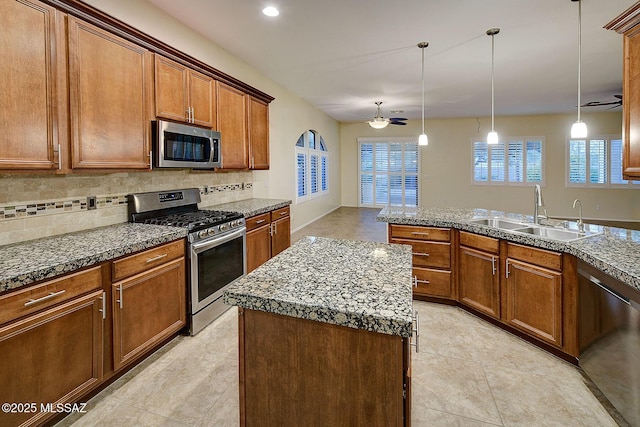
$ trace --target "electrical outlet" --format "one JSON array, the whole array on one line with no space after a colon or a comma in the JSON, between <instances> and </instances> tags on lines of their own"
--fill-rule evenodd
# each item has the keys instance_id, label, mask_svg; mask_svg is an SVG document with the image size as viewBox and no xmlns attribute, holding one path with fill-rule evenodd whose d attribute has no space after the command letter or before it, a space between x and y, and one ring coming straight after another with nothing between
<instances>
[{"instance_id":1,"label":"electrical outlet","mask_svg":"<svg viewBox=\"0 0 640 427\"><path fill-rule=\"evenodd\" d=\"M96 196L88 196L87 199L87 210L94 210L98 207L97 206Z\"/></svg>"}]
</instances>

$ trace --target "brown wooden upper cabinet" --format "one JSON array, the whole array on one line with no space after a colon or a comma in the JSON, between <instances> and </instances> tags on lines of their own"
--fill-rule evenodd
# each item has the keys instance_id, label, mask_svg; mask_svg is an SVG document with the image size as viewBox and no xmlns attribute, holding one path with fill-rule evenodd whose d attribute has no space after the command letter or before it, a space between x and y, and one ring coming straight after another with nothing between
<instances>
[{"instance_id":1,"label":"brown wooden upper cabinet","mask_svg":"<svg viewBox=\"0 0 640 427\"><path fill-rule=\"evenodd\" d=\"M150 169L150 128L153 77L152 54L145 49L92 25L72 17L68 17L69 72L72 169Z\"/></svg>"},{"instance_id":2,"label":"brown wooden upper cabinet","mask_svg":"<svg viewBox=\"0 0 640 427\"><path fill-rule=\"evenodd\" d=\"M0 24L2 35L0 39L0 127L0 169L12 170L55 171L62 168L65 156L60 154L60 148L64 154L68 153L66 54L64 31L64 15L53 8L37 1L11 1L0 1Z\"/></svg>"},{"instance_id":3,"label":"brown wooden upper cabinet","mask_svg":"<svg viewBox=\"0 0 640 427\"><path fill-rule=\"evenodd\" d=\"M269 169L269 108L267 103L249 96L248 98L249 108L249 165L251 169Z\"/></svg>"},{"instance_id":4,"label":"brown wooden upper cabinet","mask_svg":"<svg viewBox=\"0 0 640 427\"><path fill-rule=\"evenodd\" d=\"M635 4L604 27L608 29L613 30L623 35L623 145L623 178L630 180L640 180L640 24L640 1Z\"/></svg>"},{"instance_id":5,"label":"brown wooden upper cabinet","mask_svg":"<svg viewBox=\"0 0 640 427\"><path fill-rule=\"evenodd\" d=\"M159 55L155 55L155 111L156 117L190 123L211 128L216 127L216 85L214 79L176 62Z\"/></svg>"},{"instance_id":6,"label":"brown wooden upper cabinet","mask_svg":"<svg viewBox=\"0 0 640 427\"><path fill-rule=\"evenodd\" d=\"M222 169L269 169L269 121L268 104L222 82L217 82L217 114L218 130L221 134L222 164Z\"/></svg>"},{"instance_id":7,"label":"brown wooden upper cabinet","mask_svg":"<svg viewBox=\"0 0 640 427\"><path fill-rule=\"evenodd\" d=\"M245 169L249 167L247 127L247 109L246 98L249 97L245 93L222 82L217 82L218 93L217 102L217 128L221 135L222 168L227 169Z\"/></svg>"}]
</instances>

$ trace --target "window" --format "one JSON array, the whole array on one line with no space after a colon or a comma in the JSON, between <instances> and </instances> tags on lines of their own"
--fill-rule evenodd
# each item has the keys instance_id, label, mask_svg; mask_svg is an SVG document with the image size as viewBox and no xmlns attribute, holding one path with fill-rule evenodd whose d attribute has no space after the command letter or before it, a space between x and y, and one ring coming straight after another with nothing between
<instances>
[{"instance_id":1,"label":"window","mask_svg":"<svg viewBox=\"0 0 640 427\"><path fill-rule=\"evenodd\" d=\"M622 158L623 146L621 136L599 136L584 140L569 140L567 146L568 155L567 180L567 186L574 187L599 187L604 188L608 187L621 188L640 188L640 181L627 181L622 178Z\"/></svg>"},{"instance_id":2,"label":"window","mask_svg":"<svg viewBox=\"0 0 640 427\"><path fill-rule=\"evenodd\" d=\"M489 145L484 141L473 141L472 150L472 158L473 162L472 169L473 183L478 184L525 185L532 183L544 184L544 167L543 163L544 137L512 137L493 145Z\"/></svg>"},{"instance_id":3,"label":"window","mask_svg":"<svg viewBox=\"0 0 640 427\"><path fill-rule=\"evenodd\" d=\"M370 207L380 207L386 205L396 205L417 206L418 202L419 152L417 141L412 138L397 138L391 141L386 138L359 138L359 206Z\"/></svg>"},{"instance_id":4,"label":"window","mask_svg":"<svg viewBox=\"0 0 640 427\"><path fill-rule=\"evenodd\" d=\"M303 133L299 138L296 144L296 181L297 195L296 199L297 203L316 197L327 194L329 190L328 171L328 152L323 138L315 130L310 130Z\"/></svg>"}]
</instances>

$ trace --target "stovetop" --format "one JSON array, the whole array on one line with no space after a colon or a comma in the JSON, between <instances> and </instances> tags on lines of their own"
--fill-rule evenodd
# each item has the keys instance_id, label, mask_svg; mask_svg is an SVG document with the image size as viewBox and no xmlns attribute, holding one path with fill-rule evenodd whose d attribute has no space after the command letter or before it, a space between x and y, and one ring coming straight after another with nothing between
<instances>
[{"instance_id":1,"label":"stovetop","mask_svg":"<svg viewBox=\"0 0 640 427\"><path fill-rule=\"evenodd\" d=\"M192 232L233 221L243 218L242 214L235 212L212 210L198 210L190 212L183 212L149 218L146 218L143 222L146 224L150 224L170 226L187 228L191 232Z\"/></svg>"}]
</instances>

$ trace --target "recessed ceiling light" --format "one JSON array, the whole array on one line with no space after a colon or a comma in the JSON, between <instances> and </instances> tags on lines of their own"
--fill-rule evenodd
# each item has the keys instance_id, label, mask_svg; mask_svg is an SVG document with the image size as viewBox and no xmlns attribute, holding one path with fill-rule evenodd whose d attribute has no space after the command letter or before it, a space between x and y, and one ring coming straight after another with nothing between
<instances>
[{"instance_id":1,"label":"recessed ceiling light","mask_svg":"<svg viewBox=\"0 0 640 427\"><path fill-rule=\"evenodd\" d=\"M262 12L267 16L274 17L279 15L279 11L275 7L271 6L264 8Z\"/></svg>"}]
</instances>

